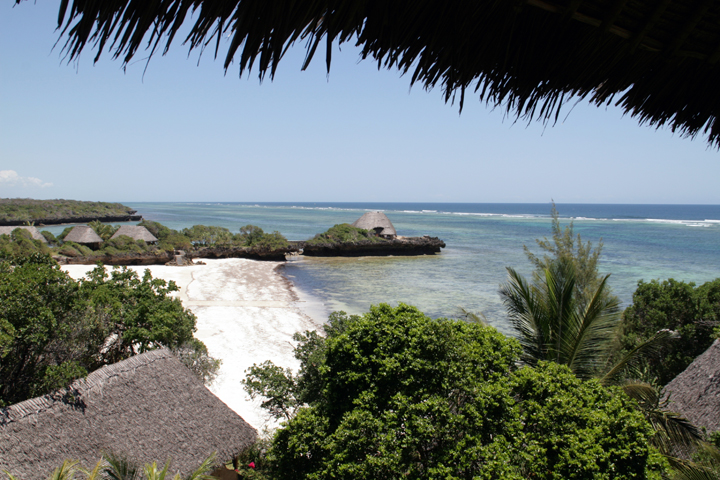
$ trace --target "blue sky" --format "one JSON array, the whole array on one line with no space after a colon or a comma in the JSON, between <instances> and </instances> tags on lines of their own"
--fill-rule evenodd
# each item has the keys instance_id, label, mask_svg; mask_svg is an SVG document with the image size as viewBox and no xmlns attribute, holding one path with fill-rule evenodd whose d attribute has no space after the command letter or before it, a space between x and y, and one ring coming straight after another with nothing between
<instances>
[{"instance_id":1,"label":"blue sky","mask_svg":"<svg viewBox=\"0 0 720 480\"><path fill-rule=\"evenodd\" d=\"M93 66L94 52L86 51L77 62L62 61L60 47L55 48L58 1L24 2L15 8L9 0L0 5L0 197L62 198L109 201L524 202L595 203L687 203L720 204L720 154L700 138L693 140L642 125L615 108L599 108L583 103L568 107L556 126L518 122L468 96L461 115L456 105L445 104L440 89L428 92L394 71L379 70L372 61L359 61L358 50L347 43L334 52L330 76L326 76L324 56L317 57L305 73L300 69L304 55L304 44L290 50L272 81L259 82L255 71L239 79L236 64L225 74L221 63L207 51L198 64L198 54L177 42L166 57L154 56L146 72L142 54L125 70L107 54Z\"/></svg>"}]
</instances>

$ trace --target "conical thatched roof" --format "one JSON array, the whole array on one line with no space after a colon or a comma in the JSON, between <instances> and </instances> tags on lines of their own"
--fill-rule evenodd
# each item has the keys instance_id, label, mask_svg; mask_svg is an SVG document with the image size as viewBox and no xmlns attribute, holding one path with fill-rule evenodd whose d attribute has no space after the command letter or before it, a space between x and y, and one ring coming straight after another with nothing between
<instances>
[{"instance_id":1,"label":"conical thatched roof","mask_svg":"<svg viewBox=\"0 0 720 480\"><path fill-rule=\"evenodd\" d=\"M379 235L386 236L396 236L396 230L386 215L381 212L367 212L351 225L357 228L361 228L367 230L375 230Z\"/></svg>"},{"instance_id":2,"label":"conical thatched roof","mask_svg":"<svg viewBox=\"0 0 720 480\"><path fill-rule=\"evenodd\" d=\"M74 242L80 244L91 244L102 243L103 239L89 226L76 226L67 234L63 240L66 242Z\"/></svg>"},{"instance_id":3,"label":"conical thatched roof","mask_svg":"<svg viewBox=\"0 0 720 480\"><path fill-rule=\"evenodd\" d=\"M9 226L7 227L0 227L0 235L11 235L12 231L19 228L29 231L31 235L34 240L38 240L44 243L48 243L44 236L38 231L36 227L32 226Z\"/></svg>"},{"instance_id":4,"label":"conical thatched roof","mask_svg":"<svg viewBox=\"0 0 720 480\"><path fill-rule=\"evenodd\" d=\"M149 243L152 242L157 242L158 240L146 227L142 226L136 226L122 225L117 231L111 238L112 239L124 235L129 237L135 240L142 240Z\"/></svg>"},{"instance_id":5,"label":"conical thatched roof","mask_svg":"<svg viewBox=\"0 0 720 480\"><path fill-rule=\"evenodd\" d=\"M156 350L104 367L77 381L66 391L25 401L0 410L0 472L6 470L22 480L44 479L66 459L80 460L85 466L94 466L103 451L114 452L142 463L157 461L162 464L172 457L171 469L184 475L195 469L212 451L218 451L218 461L226 461L256 439L256 431L214 395L168 350Z\"/></svg>"},{"instance_id":6,"label":"conical thatched roof","mask_svg":"<svg viewBox=\"0 0 720 480\"><path fill-rule=\"evenodd\" d=\"M187 39L190 48L201 49L213 44L226 47L224 65L226 69L236 61L241 74L256 66L262 79L268 72L273 76L288 45L299 41L307 45L307 64L318 50L325 53L328 70L334 43L355 42L362 50L361 55L383 67L396 68L426 88L442 87L446 101L457 100L461 107L466 93L518 116L556 121L562 105L580 95L599 105L616 103L642 123L668 126L682 135L705 134L714 145L720 144L720 66L720 3L712 0L460 0L328 1L282 2L247 0L183 0L147 3L127 0L88 1L70 0L61 3L57 26L67 35L65 49L73 59L89 44L100 56L105 48L128 64L150 40L151 53L164 52L172 43Z\"/></svg>"},{"instance_id":7,"label":"conical thatched roof","mask_svg":"<svg viewBox=\"0 0 720 480\"><path fill-rule=\"evenodd\" d=\"M669 398L668 410L680 413L698 427L704 427L709 434L720 430L720 340L715 340L713 344L701 355L696 358L688 367L665 387L665 393Z\"/></svg>"}]
</instances>

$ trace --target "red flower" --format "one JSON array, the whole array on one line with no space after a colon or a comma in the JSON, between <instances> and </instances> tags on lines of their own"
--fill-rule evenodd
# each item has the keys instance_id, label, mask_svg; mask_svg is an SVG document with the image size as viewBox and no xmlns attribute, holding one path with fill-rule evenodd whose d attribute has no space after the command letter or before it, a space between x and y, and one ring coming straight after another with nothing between
<instances>
[{"instance_id":1,"label":"red flower","mask_svg":"<svg viewBox=\"0 0 720 480\"><path fill-rule=\"evenodd\" d=\"M255 464L254 462L250 462L248 465L249 467L253 469L255 468Z\"/></svg>"}]
</instances>

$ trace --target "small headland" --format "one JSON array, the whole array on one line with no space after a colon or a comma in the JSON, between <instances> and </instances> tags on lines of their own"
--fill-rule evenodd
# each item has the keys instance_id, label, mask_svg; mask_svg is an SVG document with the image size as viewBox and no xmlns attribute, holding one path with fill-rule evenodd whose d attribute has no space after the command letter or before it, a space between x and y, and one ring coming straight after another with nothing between
<instances>
[{"instance_id":1,"label":"small headland","mask_svg":"<svg viewBox=\"0 0 720 480\"><path fill-rule=\"evenodd\" d=\"M306 242L290 242L300 248L304 256L328 257L335 256L353 257L362 256L404 256L433 255L440 252L446 246L444 242L436 237L422 236L424 237L398 237L394 239L384 240L379 242L369 241L345 242L310 244Z\"/></svg>"},{"instance_id":2,"label":"small headland","mask_svg":"<svg viewBox=\"0 0 720 480\"><path fill-rule=\"evenodd\" d=\"M405 256L434 255L447 245L439 238L426 235L421 237L406 237L397 235L397 231L387 216L381 212L368 212L351 224L339 224L305 242L290 242L299 248L304 256L330 257L339 256L348 257L371 256Z\"/></svg>"},{"instance_id":3,"label":"small headland","mask_svg":"<svg viewBox=\"0 0 720 480\"><path fill-rule=\"evenodd\" d=\"M141 221L143 217L134 210L119 203L80 201L59 199L53 200L17 199L0 199L0 226L41 225L54 225L76 223L88 223L93 221L114 222Z\"/></svg>"}]
</instances>

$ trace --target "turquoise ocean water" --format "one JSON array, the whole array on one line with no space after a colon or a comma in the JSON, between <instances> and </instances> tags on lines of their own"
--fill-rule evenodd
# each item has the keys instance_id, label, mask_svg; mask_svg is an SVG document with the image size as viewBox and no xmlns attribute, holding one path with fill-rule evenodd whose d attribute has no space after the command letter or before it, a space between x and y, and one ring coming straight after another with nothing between
<instances>
[{"instance_id":1,"label":"turquoise ocean water","mask_svg":"<svg viewBox=\"0 0 720 480\"><path fill-rule=\"evenodd\" d=\"M400 235L411 236L429 235L440 237L447 245L440 255L419 257L297 258L285 264L284 272L301 291L319 300L327 312L341 309L351 313L363 313L371 304L404 302L415 305L432 317L457 315L459 307L483 312L500 331L508 332L498 288L506 279L506 267L510 266L528 275L532 269L523 251L523 244L538 252L534 239L550 235L550 204L475 204L325 203L130 203L124 203L134 208L147 219L158 221L176 230L198 224L225 226L236 233L242 225L254 224L268 231L278 230L290 240L307 239L337 223L351 223L368 210L382 210L388 215ZM720 205L633 205L557 204L563 225L573 219L576 234L596 245L601 238L604 243L600 272L611 274L610 285L625 304L629 303L638 280L673 278L700 283L720 277Z\"/></svg>"}]
</instances>

